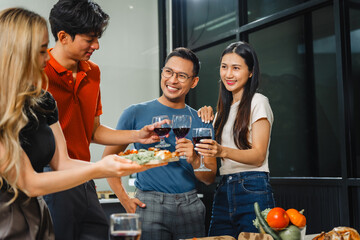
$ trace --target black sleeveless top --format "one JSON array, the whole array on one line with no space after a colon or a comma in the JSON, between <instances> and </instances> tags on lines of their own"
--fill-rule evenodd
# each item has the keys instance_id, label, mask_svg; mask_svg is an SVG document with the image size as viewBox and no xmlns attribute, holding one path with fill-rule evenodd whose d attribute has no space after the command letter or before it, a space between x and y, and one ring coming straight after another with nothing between
<instances>
[{"instance_id":1,"label":"black sleeveless top","mask_svg":"<svg viewBox=\"0 0 360 240\"><path fill-rule=\"evenodd\" d=\"M50 126L58 121L58 112L55 100L49 92L46 92L42 97L42 102L36 108L32 108L33 112L36 116L36 118L27 110L27 114L29 121L25 127L20 131L20 142L23 149L29 158L33 167L36 172L43 172L43 168L50 162L54 154L55 150L55 141L53 133Z\"/></svg>"}]
</instances>

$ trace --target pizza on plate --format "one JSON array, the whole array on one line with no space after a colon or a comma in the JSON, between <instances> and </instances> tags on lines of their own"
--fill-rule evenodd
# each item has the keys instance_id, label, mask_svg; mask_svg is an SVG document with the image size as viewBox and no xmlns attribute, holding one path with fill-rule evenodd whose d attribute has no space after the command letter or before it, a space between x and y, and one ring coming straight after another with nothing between
<instances>
[{"instance_id":1,"label":"pizza on plate","mask_svg":"<svg viewBox=\"0 0 360 240\"><path fill-rule=\"evenodd\" d=\"M178 161L179 159L179 154L176 152L171 152L168 150L162 150L152 147L147 150L145 149L135 150L137 149L129 150L128 150L124 152L120 152L118 155L124 158L129 159L136 162L141 165L147 164L145 165L147 165L163 163L168 162Z\"/></svg>"}]
</instances>

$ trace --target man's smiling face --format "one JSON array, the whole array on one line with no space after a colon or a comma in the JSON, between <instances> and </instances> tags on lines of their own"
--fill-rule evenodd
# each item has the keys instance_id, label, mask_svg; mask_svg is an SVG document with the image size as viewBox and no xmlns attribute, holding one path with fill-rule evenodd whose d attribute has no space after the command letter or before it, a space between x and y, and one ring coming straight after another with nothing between
<instances>
[{"instance_id":1,"label":"man's smiling face","mask_svg":"<svg viewBox=\"0 0 360 240\"><path fill-rule=\"evenodd\" d=\"M166 99L171 102L185 102L185 97L191 88L195 87L197 83L199 77L190 77L184 82L180 82L178 79L178 75L182 73L186 74L188 76L193 76L193 63L189 60L181 58L182 57L173 56L167 62L164 67L171 69L174 73L170 78L166 78L161 75L161 88Z\"/></svg>"}]
</instances>

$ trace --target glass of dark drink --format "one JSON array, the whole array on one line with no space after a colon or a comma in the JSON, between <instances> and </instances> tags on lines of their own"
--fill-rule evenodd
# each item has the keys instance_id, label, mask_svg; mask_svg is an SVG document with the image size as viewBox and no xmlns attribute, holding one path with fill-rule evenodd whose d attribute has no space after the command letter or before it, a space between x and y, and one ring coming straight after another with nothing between
<instances>
[{"instance_id":1,"label":"glass of dark drink","mask_svg":"<svg viewBox=\"0 0 360 240\"><path fill-rule=\"evenodd\" d=\"M113 240L139 240L141 235L141 226L138 214L124 213L115 213L117 214L112 214L110 217L110 239Z\"/></svg>"},{"instance_id":2,"label":"glass of dark drink","mask_svg":"<svg viewBox=\"0 0 360 240\"><path fill-rule=\"evenodd\" d=\"M163 148L171 146L170 144L166 143L165 139L164 139L167 134L171 131L171 125L166 123L155 127L154 131L160 138L160 143L155 146L157 148ZM168 119L170 118L166 115L160 115L162 116L157 116L153 117L152 122L152 124L154 124L158 122L160 122L166 119Z\"/></svg>"},{"instance_id":3,"label":"glass of dark drink","mask_svg":"<svg viewBox=\"0 0 360 240\"><path fill-rule=\"evenodd\" d=\"M209 128L194 128L193 131L192 138L193 136L193 141L194 145L198 143L202 143L200 141L203 139L212 139L212 130ZM196 171L211 171L211 169L207 168L204 164L203 155L200 155L200 164L199 168L193 170ZM203 142L202 144L204 144Z\"/></svg>"},{"instance_id":4,"label":"glass of dark drink","mask_svg":"<svg viewBox=\"0 0 360 240\"><path fill-rule=\"evenodd\" d=\"M191 122L192 120L190 115L173 115L172 120L172 129L174 133L177 138L183 138L189 133L191 126ZM184 155L180 156L181 159L186 159L186 156L182 156Z\"/></svg>"}]
</instances>

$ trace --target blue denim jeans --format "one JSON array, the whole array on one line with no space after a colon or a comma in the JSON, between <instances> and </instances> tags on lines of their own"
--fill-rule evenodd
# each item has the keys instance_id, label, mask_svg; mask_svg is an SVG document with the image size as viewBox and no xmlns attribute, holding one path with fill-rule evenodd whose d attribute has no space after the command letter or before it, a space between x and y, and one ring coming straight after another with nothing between
<instances>
[{"instance_id":1,"label":"blue denim jeans","mask_svg":"<svg viewBox=\"0 0 360 240\"><path fill-rule=\"evenodd\" d=\"M254 210L254 202L258 202L261 210L274 207L274 201L272 189L269 182L269 173L253 171L251 172L244 172L233 174L223 175L215 193L212 214L209 231L209 236L230 235L237 239L239 234L242 232L259 232L253 225L252 221L256 218Z\"/></svg>"}]
</instances>

